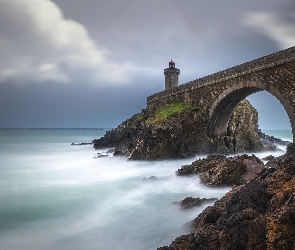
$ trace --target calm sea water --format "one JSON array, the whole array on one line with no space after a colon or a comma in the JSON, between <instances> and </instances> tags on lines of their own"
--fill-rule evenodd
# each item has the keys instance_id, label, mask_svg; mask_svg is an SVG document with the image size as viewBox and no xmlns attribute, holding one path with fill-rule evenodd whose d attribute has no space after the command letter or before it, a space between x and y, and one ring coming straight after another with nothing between
<instances>
[{"instance_id":1,"label":"calm sea water","mask_svg":"<svg viewBox=\"0 0 295 250\"><path fill-rule=\"evenodd\" d=\"M188 196L207 198L220 198L231 188L209 188L201 184L197 177L178 177L173 173L184 164L188 164L201 156L183 160L151 161L128 161L124 158L107 157L103 158L94 158L99 151L95 151L91 145L83 146L71 146L71 143L90 142L95 138L101 137L105 132L100 130L0 130L0 250L34 249L51 250L71 249L136 250L155 249L159 246L168 244L176 237L183 233L182 228L184 224L197 216L206 206L185 211L172 203L183 199ZM263 131L269 134L291 141L292 135L291 131ZM283 154L283 151L260 153L259 158L271 153L277 156ZM157 176L158 180L143 180L143 177Z\"/></svg>"}]
</instances>

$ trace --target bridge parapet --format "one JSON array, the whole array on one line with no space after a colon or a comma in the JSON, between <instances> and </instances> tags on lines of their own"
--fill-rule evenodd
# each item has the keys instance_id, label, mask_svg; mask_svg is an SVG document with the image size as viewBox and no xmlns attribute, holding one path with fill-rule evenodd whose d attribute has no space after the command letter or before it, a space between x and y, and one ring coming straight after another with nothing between
<instances>
[{"instance_id":1,"label":"bridge parapet","mask_svg":"<svg viewBox=\"0 0 295 250\"><path fill-rule=\"evenodd\" d=\"M180 94L201 88L206 87L210 85L214 85L225 81L243 76L256 72L271 68L280 65L290 62L295 61L295 46L266 56L265 56L233 67L198 79L189 82L178 86L172 89L166 90L156 93L152 95L147 98L147 107L155 107L159 101L162 105L165 99L169 100L173 99L172 96L176 96Z\"/></svg>"}]
</instances>

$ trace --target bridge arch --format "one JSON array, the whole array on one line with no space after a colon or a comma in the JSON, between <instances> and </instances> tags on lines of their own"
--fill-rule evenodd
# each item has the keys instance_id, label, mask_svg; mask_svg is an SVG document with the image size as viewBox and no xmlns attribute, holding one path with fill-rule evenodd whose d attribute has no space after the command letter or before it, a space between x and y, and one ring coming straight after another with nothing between
<instances>
[{"instance_id":1,"label":"bridge arch","mask_svg":"<svg viewBox=\"0 0 295 250\"><path fill-rule=\"evenodd\" d=\"M248 96L256 92L263 91L268 92L279 100L286 111L290 121L293 137L293 142L295 142L295 45L293 47L250 61L189 82L174 88L160 92L148 97L147 104L147 108L156 108L169 103L178 102L186 102L201 107L206 113L206 123L208 130L208 136L213 137L227 135L227 129L229 120L234 108L243 100Z\"/></svg>"},{"instance_id":2,"label":"bridge arch","mask_svg":"<svg viewBox=\"0 0 295 250\"><path fill-rule=\"evenodd\" d=\"M237 84L235 84L223 91L214 102L209 112L209 120L208 133L210 137L225 136L227 135L227 131L229 120L234 109L238 104L248 96L254 93L261 91L267 91L278 99L286 111L289 118L292 130L293 138L293 143L295 140L295 116L294 112L293 107L289 102L284 95L280 94L280 92L275 88L267 82L244 81Z\"/></svg>"}]
</instances>

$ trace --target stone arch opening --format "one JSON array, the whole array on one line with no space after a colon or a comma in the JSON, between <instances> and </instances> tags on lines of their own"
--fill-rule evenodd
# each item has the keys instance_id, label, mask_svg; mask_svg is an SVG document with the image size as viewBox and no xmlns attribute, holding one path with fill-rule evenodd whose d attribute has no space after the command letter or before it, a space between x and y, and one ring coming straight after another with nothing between
<instances>
[{"instance_id":1,"label":"stone arch opening","mask_svg":"<svg viewBox=\"0 0 295 250\"><path fill-rule=\"evenodd\" d=\"M227 90L218 97L213 106L211 110L211 114L209 119L208 134L210 137L225 136L227 135L227 131L229 120L234 109L240 102L250 95L260 91L267 91L279 100L288 115L290 122L292 130L293 138L294 143L295 127L295 116L293 108L285 97L281 95L278 91L270 86L266 85L258 86L252 86L255 84L250 84L250 86L244 86L240 88L232 89Z\"/></svg>"},{"instance_id":2,"label":"stone arch opening","mask_svg":"<svg viewBox=\"0 0 295 250\"><path fill-rule=\"evenodd\" d=\"M267 91L261 91L252 95L251 95L246 98L257 111L259 115L259 127L263 130L287 130L292 131L290 120L286 111L283 106L276 97L275 97Z\"/></svg>"},{"instance_id":3,"label":"stone arch opening","mask_svg":"<svg viewBox=\"0 0 295 250\"><path fill-rule=\"evenodd\" d=\"M232 113L235 107L243 100L248 96L259 91L263 90L258 88L252 87L248 87L250 88L244 88L233 91L220 100L214 109L212 114L210 118L209 127L209 134L211 137L224 136L227 134L227 129L229 120Z\"/></svg>"}]
</instances>

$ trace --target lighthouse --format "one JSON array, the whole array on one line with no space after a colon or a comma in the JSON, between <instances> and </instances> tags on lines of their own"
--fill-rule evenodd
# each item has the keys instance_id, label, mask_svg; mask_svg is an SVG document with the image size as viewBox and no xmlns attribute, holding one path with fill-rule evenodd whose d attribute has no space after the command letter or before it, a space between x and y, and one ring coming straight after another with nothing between
<instances>
[{"instance_id":1,"label":"lighthouse","mask_svg":"<svg viewBox=\"0 0 295 250\"><path fill-rule=\"evenodd\" d=\"M175 67L175 63L171 60L169 63L169 67L165 69L164 68L165 82L165 90L168 90L178 86L178 75L180 74L180 70L176 68Z\"/></svg>"}]
</instances>

